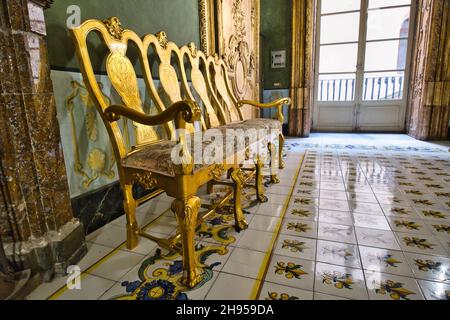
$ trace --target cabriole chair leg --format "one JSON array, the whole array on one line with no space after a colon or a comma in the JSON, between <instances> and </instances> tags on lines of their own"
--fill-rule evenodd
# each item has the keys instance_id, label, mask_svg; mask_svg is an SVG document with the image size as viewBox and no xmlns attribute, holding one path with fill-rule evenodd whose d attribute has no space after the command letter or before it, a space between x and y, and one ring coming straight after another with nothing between
<instances>
[{"instance_id":1,"label":"cabriole chair leg","mask_svg":"<svg viewBox=\"0 0 450 320\"><path fill-rule=\"evenodd\" d=\"M285 138L283 134L281 133L279 136L279 149L278 147L279 155L279 169L284 169L285 167L285 163L283 159L283 151L285 140Z\"/></svg>"},{"instance_id":2,"label":"cabriole chair leg","mask_svg":"<svg viewBox=\"0 0 450 320\"><path fill-rule=\"evenodd\" d=\"M122 187L124 198L124 208L126 216L127 223L126 227L127 233L127 239L126 244L127 248L131 250L135 248L138 244L139 240L138 235L139 230L136 218L136 213L135 213L137 205L132 193L132 185L126 185Z\"/></svg>"},{"instance_id":3,"label":"cabriole chair leg","mask_svg":"<svg viewBox=\"0 0 450 320\"><path fill-rule=\"evenodd\" d=\"M194 241L198 212L201 205L201 201L199 197L195 196L191 196L184 199L175 199L172 203L171 209L176 215L181 235L183 257L183 269L182 284L189 288L194 288L198 283L202 281L203 277L202 273L197 266L197 260L196 262Z\"/></svg>"},{"instance_id":4,"label":"cabriole chair leg","mask_svg":"<svg viewBox=\"0 0 450 320\"><path fill-rule=\"evenodd\" d=\"M235 228L237 232L244 230L248 228L248 224L245 219L242 209L242 191L244 183L244 179L242 175L242 172L240 168L234 168L231 173L231 178L234 183L234 206L235 224Z\"/></svg>"},{"instance_id":5,"label":"cabriole chair leg","mask_svg":"<svg viewBox=\"0 0 450 320\"><path fill-rule=\"evenodd\" d=\"M277 164L276 147L274 144L269 142L268 145L270 160L270 181L272 184L276 184L280 183L280 180L277 174L278 167Z\"/></svg>"},{"instance_id":6,"label":"cabriole chair leg","mask_svg":"<svg viewBox=\"0 0 450 320\"><path fill-rule=\"evenodd\" d=\"M260 156L257 156L255 165L256 167L256 174L255 172L256 180L256 188L257 198L259 202L263 203L268 201L268 197L264 194L263 179L263 163Z\"/></svg>"}]
</instances>

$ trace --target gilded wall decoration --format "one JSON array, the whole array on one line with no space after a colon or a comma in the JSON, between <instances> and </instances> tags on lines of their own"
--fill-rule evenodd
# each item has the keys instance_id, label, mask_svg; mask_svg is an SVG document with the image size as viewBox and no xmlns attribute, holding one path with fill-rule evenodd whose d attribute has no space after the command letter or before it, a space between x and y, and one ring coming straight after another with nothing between
<instances>
[{"instance_id":1,"label":"gilded wall decoration","mask_svg":"<svg viewBox=\"0 0 450 320\"><path fill-rule=\"evenodd\" d=\"M219 52L223 57L227 64L229 69L229 74L235 95L240 99L259 100L260 91L259 82L259 41L260 23L259 14L260 10L259 1L253 0L236 0L232 1L218 1L217 6L219 48ZM245 118L251 118L255 115L254 110L248 106L243 108L243 114Z\"/></svg>"},{"instance_id":2,"label":"gilded wall decoration","mask_svg":"<svg viewBox=\"0 0 450 320\"><path fill-rule=\"evenodd\" d=\"M199 13L200 29L200 33L201 49L205 54L210 55L216 52L216 42L215 21L214 10L215 6L214 4L214 0L199 0Z\"/></svg>"}]
</instances>

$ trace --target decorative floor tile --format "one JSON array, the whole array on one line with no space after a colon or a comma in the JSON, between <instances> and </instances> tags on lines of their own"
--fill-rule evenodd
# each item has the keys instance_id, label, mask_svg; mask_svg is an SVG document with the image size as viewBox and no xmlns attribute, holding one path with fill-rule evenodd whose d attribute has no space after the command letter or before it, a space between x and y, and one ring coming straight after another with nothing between
<instances>
[{"instance_id":1,"label":"decorative floor tile","mask_svg":"<svg viewBox=\"0 0 450 320\"><path fill-rule=\"evenodd\" d=\"M446 251L435 237L429 235L406 233L398 233L397 231L396 235L398 239L400 245L403 251L410 252L425 254L440 255L446 255Z\"/></svg>"},{"instance_id":2,"label":"decorative floor tile","mask_svg":"<svg viewBox=\"0 0 450 320\"><path fill-rule=\"evenodd\" d=\"M434 234L439 237L441 236L450 237L450 222L432 221L425 221L425 223L431 231Z\"/></svg>"},{"instance_id":3,"label":"decorative floor tile","mask_svg":"<svg viewBox=\"0 0 450 320\"><path fill-rule=\"evenodd\" d=\"M425 221L418 219L407 218L401 217L395 217L389 216L388 220L392 230L396 232L404 232L420 234L431 234L431 230L426 225Z\"/></svg>"},{"instance_id":4,"label":"decorative floor tile","mask_svg":"<svg viewBox=\"0 0 450 320\"><path fill-rule=\"evenodd\" d=\"M418 282L420 286L421 287L425 297L425 299L430 300L450 300L450 284L434 282L429 281L419 280Z\"/></svg>"},{"instance_id":5,"label":"decorative floor tile","mask_svg":"<svg viewBox=\"0 0 450 320\"><path fill-rule=\"evenodd\" d=\"M420 218L421 218L428 221L439 223L450 223L450 214L448 211L440 209L436 209L430 208L431 209L421 208L416 208L417 212Z\"/></svg>"},{"instance_id":6,"label":"decorative floor tile","mask_svg":"<svg viewBox=\"0 0 450 320\"><path fill-rule=\"evenodd\" d=\"M329 263L349 267L360 268L361 266L360 258L357 246L344 243L340 243L328 241L318 240L317 245L317 255L316 259L317 261Z\"/></svg>"},{"instance_id":7,"label":"decorative floor tile","mask_svg":"<svg viewBox=\"0 0 450 320\"><path fill-rule=\"evenodd\" d=\"M354 229L352 226L346 226L342 225L332 224L323 223L319 222L318 231L318 239L334 241L341 242L356 244L356 239Z\"/></svg>"},{"instance_id":8,"label":"decorative floor tile","mask_svg":"<svg viewBox=\"0 0 450 320\"><path fill-rule=\"evenodd\" d=\"M368 298L366 287L362 270L321 263L317 263L316 268L315 287L314 285L315 292L319 292L351 299L359 299L363 300Z\"/></svg>"},{"instance_id":9,"label":"decorative floor tile","mask_svg":"<svg viewBox=\"0 0 450 320\"><path fill-rule=\"evenodd\" d=\"M250 278L260 279L260 274L261 265L265 257L265 253L260 252L246 249L239 248L235 248L229 257L221 271L224 272L238 275Z\"/></svg>"},{"instance_id":10,"label":"decorative floor tile","mask_svg":"<svg viewBox=\"0 0 450 320\"><path fill-rule=\"evenodd\" d=\"M297 258L305 259L315 261L316 245L317 240L305 238L289 236L284 235L280 235L275 248L274 254Z\"/></svg>"},{"instance_id":11,"label":"decorative floor tile","mask_svg":"<svg viewBox=\"0 0 450 320\"><path fill-rule=\"evenodd\" d=\"M293 195L303 197L319 197L319 189L304 189L301 187L296 187L298 188L294 189Z\"/></svg>"},{"instance_id":12,"label":"decorative floor tile","mask_svg":"<svg viewBox=\"0 0 450 320\"><path fill-rule=\"evenodd\" d=\"M368 271L365 273L366 279L366 283L369 293L369 298L373 300L422 300L424 299L416 280L410 278Z\"/></svg>"},{"instance_id":13,"label":"decorative floor tile","mask_svg":"<svg viewBox=\"0 0 450 320\"><path fill-rule=\"evenodd\" d=\"M390 230L390 227L385 217L376 215L366 214L353 213L354 222L354 226L357 227L369 228L383 230Z\"/></svg>"},{"instance_id":14,"label":"decorative floor tile","mask_svg":"<svg viewBox=\"0 0 450 320\"><path fill-rule=\"evenodd\" d=\"M404 253L414 273L416 278L429 280L450 282L450 259L442 257L411 253Z\"/></svg>"},{"instance_id":15,"label":"decorative floor tile","mask_svg":"<svg viewBox=\"0 0 450 320\"><path fill-rule=\"evenodd\" d=\"M204 274L204 281L196 288L189 290L179 284L181 273L181 256L159 249L150 241L142 239L134 250L127 250L123 245L126 235L124 215L88 237L89 254L79 263L82 269L95 266L87 271L101 275L84 274L83 278L93 279L92 283L86 284L88 292L70 292L64 289L65 277L58 278L29 295L28 299L42 299L48 297L102 299L255 299L255 292L260 292L259 299L327 299L368 298L364 285L369 285L370 299L422 299L422 293L429 299L449 298L450 271L450 182L448 148L414 140L404 135L363 135L313 134L308 139L286 139L286 168L278 173L281 181L278 185L267 184L268 203L254 203L254 191L246 194L253 203L244 210L250 228L240 233L235 232L233 214L227 210L212 216L200 226L196 235L196 255ZM178 225L170 207L173 198L163 195L137 208L137 218L141 228L153 221L147 228L163 233L155 235L162 237L174 234ZM294 181L300 161L308 148L298 180ZM205 203L216 197L215 193L201 196ZM267 270L265 281L255 280ZM323 265L329 267L328 274L321 273ZM272 253L272 259L265 264L267 253ZM292 189L292 199L287 199ZM420 287L413 277L420 280ZM284 213L287 200L289 205ZM406 236L409 246L404 241Z\"/></svg>"},{"instance_id":16,"label":"decorative floor tile","mask_svg":"<svg viewBox=\"0 0 450 320\"><path fill-rule=\"evenodd\" d=\"M400 275L403 276L413 277L414 276L410 267L405 257L401 251L396 251L392 250L375 248L371 247L359 246L359 249L364 270Z\"/></svg>"},{"instance_id":17,"label":"decorative floor tile","mask_svg":"<svg viewBox=\"0 0 450 320\"><path fill-rule=\"evenodd\" d=\"M318 209L314 207L307 207L293 206L289 206L286 212L286 218L294 219L298 219L312 221L317 221L318 219Z\"/></svg>"},{"instance_id":18,"label":"decorative floor tile","mask_svg":"<svg viewBox=\"0 0 450 320\"><path fill-rule=\"evenodd\" d=\"M396 250L401 250L398 244L395 236L393 232L389 231L380 230L364 228L355 228L358 242L359 245Z\"/></svg>"},{"instance_id":19,"label":"decorative floor tile","mask_svg":"<svg viewBox=\"0 0 450 320\"><path fill-rule=\"evenodd\" d=\"M285 219L281 228L280 233L283 234L297 236L313 238L317 238L317 223L313 221L300 220L294 219Z\"/></svg>"},{"instance_id":20,"label":"decorative floor tile","mask_svg":"<svg viewBox=\"0 0 450 320\"><path fill-rule=\"evenodd\" d=\"M313 291L314 273L314 262L302 259L291 258L277 255L274 255L271 260L265 280L271 282L292 287Z\"/></svg>"},{"instance_id":21,"label":"decorative floor tile","mask_svg":"<svg viewBox=\"0 0 450 320\"><path fill-rule=\"evenodd\" d=\"M276 284L268 282L265 282L261 290L259 299L262 300L313 300L313 292Z\"/></svg>"},{"instance_id":22,"label":"decorative floor tile","mask_svg":"<svg viewBox=\"0 0 450 320\"><path fill-rule=\"evenodd\" d=\"M410 207L400 206L393 204L395 205L382 205L382 210L383 208L384 214L388 217L393 216L393 217L414 218L419 218L419 217L415 211Z\"/></svg>"}]
</instances>

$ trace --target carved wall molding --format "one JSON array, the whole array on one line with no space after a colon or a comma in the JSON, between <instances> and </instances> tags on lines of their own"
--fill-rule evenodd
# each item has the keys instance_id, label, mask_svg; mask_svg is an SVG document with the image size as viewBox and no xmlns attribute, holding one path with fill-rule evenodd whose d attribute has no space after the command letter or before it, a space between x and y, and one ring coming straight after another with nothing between
<instances>
[{"instance_id":1,"label":"carved wall molding","mask_svg":"<svg viewBox=\"0 0 450 320\"><path fill-rule=\"evenodd\" d=\"M450 2L445 0L420 0L418 7L415 41L410 88L408 118L409 135L421 140L436 139L448 139L448 131L450 100L450 44L448 40L450 36Z\"/></svg>"},{"instance_id":2,"label":"carved wall molding","mask_svg":"<svg viewBox=\"0 0 450 320\"><path fill-rule=\"evenodd\" d=\"M199 8L200 30L200 38L201 42L200 47L203 52L208 55L211 55L217 52L216 47L215 27L214 8L214 0L199 0Z\"/></svg>"},{"instance_id":3,"label":"carved wall molding","mask_svg":"<svg viewBox=\"0 0 450 320\"><path fill-rule=\"evenodd\" d=\"M290 93L292 100L292 105L289 114L289 135L294 136L309 136L312 122L313 90L314 88L314 61L315 35L316 31L315 26L317 0L292 0L292 69Z\"/></svg>"},{"instance_id":4,"label":"carved wall molding","mask_svg":"<svg viewBox=\"0 0 450 320\"><path fill-rule=\"evenodd\" d=\"M259 82L259 59L260 7L259 1L253 0L241 0L225 1L221 0L217 2L219 53L227 63L230 79L235 95L240 99L244 99L259 100L260 89ZM243 107L244 118L250 118L255 116L255 111L248 107Z\"/></svg>"}]
</instances>

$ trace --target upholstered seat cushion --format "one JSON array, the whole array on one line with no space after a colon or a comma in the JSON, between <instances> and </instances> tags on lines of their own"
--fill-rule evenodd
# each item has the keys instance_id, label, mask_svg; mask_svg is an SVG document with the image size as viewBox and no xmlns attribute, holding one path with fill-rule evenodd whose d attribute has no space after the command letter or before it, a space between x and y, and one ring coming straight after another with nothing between
<instances>
[{"instance_id":1,"label":"upholstered seat cushion","mask_svg":"<svg viewBox=\"0 0 450 320\"><path fill-rule=\"evenodd\" d=\"M200 142L191 134L191 143L189 143L191 156L195 159L194 173L209 166L215 164L235 162L241 164L245 161L245 157L249 152L253 154L262 149L266 145L265 140L268 137L258 137L254 135L250 138L246 136L245 143L240 142L233 136L233 132L226 130L221 127L217 127L222 134L223 142L217 141L216 146L220 146L222 149L221 155L216 152L213 145L216 141L206 137L201 143L201 149L198 145ZM129 154L122 160L122 165L126 167L145 170L172 177L175 176L175 165L172 159L172 153L177 144L176 141L162 140L155 143L140 147ZM208 133L215 133L210 130L202 133L197 133L197 139L199 134L203 137ZM199 157L199 150L201 152Z\"/></svg>"},{"instance_id":2,"label":"upholstered seat cushion","mask_svg":"<svg viewBox=\"0 0 450 320\"><path fill-rule=\"evenodd\" d=\"M251 129L259 129L266 130L268 135L270 132L278 134L282 129L282 124L276 119L257 118L255 119L245 120L243 121L230 123L216 128L223 131L227 129L244 129L242 130Z\"/></svg>"},{"instance_id":3,"label":"upholstered seat cushion","mask_svg":"<svg viewBox=\"0 0 450 320\"><path fill-rule=\"evenodd\" d=\"M263 128L267 130L277 130L281 132L282 130L282 123L276 119L258 118L254 119L252 119L243 121L243 124L248 127Z\"/></svg>"}]
</instances>

